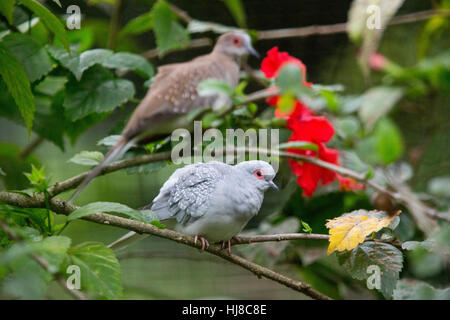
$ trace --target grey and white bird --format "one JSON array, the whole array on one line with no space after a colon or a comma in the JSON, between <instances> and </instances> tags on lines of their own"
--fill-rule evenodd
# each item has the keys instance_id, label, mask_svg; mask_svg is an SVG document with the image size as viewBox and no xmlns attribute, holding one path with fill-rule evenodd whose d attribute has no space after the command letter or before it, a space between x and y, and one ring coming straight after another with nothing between
<instances>
[{"instance_id":1,"label":"grey and white bird","mask_svg":"<svg viewBox=\"0 0 450 320\"><path fill-rule=\"evenodd\" d=\"M176 170L164 184L160 190L159 194L147 208L155 212L163 222L170 220L176 221L174 229L182 233L194 236L202 242L202 250L209 246L209 242L222 242L223 247L227 244L230 253L230 239L242 231L247 224L259 211L264 198L264 192L271 187L279 190L273 181L276 173L269 163L259 160L244 161L234 166L218 162L200 163L189 165ZM112 249L116 249L126 246L136 239L144 236L131 232L109 245Z\"/></svg>"},{"instance_id":2,"label":"grey and white bird","mask_svg":"<svg viewBox=\"0 0 450 320\"><path fill-rule=\"evenodd\" d=\"M231 31L220 36L211 53L196 58L188 62L169 64L159 67L156 75L152 80L151 87L132 115L122 133L121 137L105 156L103 161L91 171L74 192L69 201L73 201L88 184L94 178L99 174L106 165L122 157L124 153L134 145L146 143L156 138L165 137L177 128L186 126L186 114L194 110L207 107L219 108L223 106L231 105L231 100L219 95L202 96L197 91L198 84L204 80L211 78L222 80L234 88L238 85L241 57L250 54L259 55L252 46L250 36L242 31Z\"/></svg>"}]
</instances>

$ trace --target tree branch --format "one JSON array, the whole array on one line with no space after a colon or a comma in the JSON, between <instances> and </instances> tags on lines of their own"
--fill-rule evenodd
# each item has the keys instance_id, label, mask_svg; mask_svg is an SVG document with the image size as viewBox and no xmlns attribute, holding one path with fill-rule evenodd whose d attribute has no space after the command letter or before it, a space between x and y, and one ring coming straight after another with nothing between
<instances>
[{"instance_id":1,"label":"tree branch","mask_svg":"<svg viewBox=\"0 0 450 320\"><path fill-rule=\"evenodd\" d=\"M152 154L140 156L135 158L117 161L107 166L103 169L99 175L103 175L123 169L140 165L154 162L166 160L170 159L170 152L162 152L160 153ZM77 187L84 179L88 175L90 171L87 171L66 180L62 182L57 183L48 189L50 195L54 196L63 192Z\"/></svg>"},{"instance_id":2,"label":"tree branch","mask_svg":"<svg viewBox=\"0 0 450 320\"><path fill-rule=\"evenodd\" d=\"M264 277L284 285L294 290L302 293L314 299L327 300L332 299L311 288L309 284L289 278L274 271L256 264L234 254L229 254L218 245L214 244L204 250L223 259L240 266L250 271L259 277ZM133 231L142 234L144 233L171 240L191 247L202 248L199 242L195 243L193 237L174 231L166 229L160 229L150 224L145 223L103 213L96 213L82 218L96 223L113 226ZM25 195L8 192L0 192L0 201L8 204L25 208L41 208L45 206L45 198L40 194L35 194L32 198ZM79 207L59 199L54 198L50 200L51 210L57 213L67 215L79 208Z\"/></svg>"},{"instance_id":3,"label":"tree branch","mask_svg":"<svg viewBox=\"0 0 450 320\"><path fill-rule=\"evenodd\" d=\"M244 236L234 237L231 243L232 245L247 244L263 242L281 241L294 240L328 240L330 236L327 234L320 234L298 233L287 233L283 234L258 235L254 236Z\"/></svg>"},{"instance_id":4,"label":"tree branch","mask_svg":"<svg viewBox=\"0 0 450 320\"><path fill-rule=\"evenodd\" d=\"M339 24L327 25L313 25L305 27L260 31L258 34L258 40L268 40L281 38L298 37L306 37L316 35L326 35L340 33L345 33L347 30L347 23L337 23ZM425 20L435 15L440 14L447 16L450 15L450 10L428 10L424 11L418 12L393 17L387 25L394 25L403 24Z\"/></svg>"}]
</instances>

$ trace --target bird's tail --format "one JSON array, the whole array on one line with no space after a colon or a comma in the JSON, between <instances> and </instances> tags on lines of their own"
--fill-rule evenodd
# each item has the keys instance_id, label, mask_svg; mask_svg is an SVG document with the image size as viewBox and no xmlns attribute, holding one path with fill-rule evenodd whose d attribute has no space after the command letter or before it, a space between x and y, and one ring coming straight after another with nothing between
<instances>
[{"instance_id":1,"label":"bird's tail","mask_svg":"<svg viewBox=\"0 0 450 320\"><path fill-rule=\"evenodd\" d=\"M118 250L119 249L124 248L135 242L143 239L147 237L149 235L147 234L139 234L133 231L131 231L126 234L120 238L108 245L108 247L114 250Z\"/></svg>"},{"instance_id":2,"label":"bird's tail","mask_svg":"<svg viewBox=\"0 0 450 320\"><path fill-rule=\"evenodd\" d=\"M68 201L68 202L72 202L90 182L92 180L98 175L100 174L104 167L116 160L122 157L125 152L134 144L134 140L127 140L126 138L122 137L110 150L106 155L102 161L88 174L77 188Z\"/></svg>"}]
</instances>

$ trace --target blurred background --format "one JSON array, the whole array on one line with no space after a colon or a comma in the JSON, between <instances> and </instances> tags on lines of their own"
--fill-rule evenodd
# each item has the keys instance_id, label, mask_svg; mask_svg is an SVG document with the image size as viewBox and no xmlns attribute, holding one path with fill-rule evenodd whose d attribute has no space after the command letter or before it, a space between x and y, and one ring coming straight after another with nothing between
<instances>
[{"instance_id":1,"label":"blurred background","mask_svg":"<svg viewBox=\"0 0 450 320\"><path fill-rule=\"evenodd\" d=\"M221 298L252 299L303 299L304 297L274 282L259 279L248 271L191 248L154 237L149 237L117 255L121 263L125 299L184 299ZM390 118L401 133L403 151L396 160L408 162L414 173L408 184L416 192L427 192L431 178L450 175L450 124L449 75L447 71L441 88L418 94L412 93L398 101L390 114ZM307 67L307 80L324 85L342 84L346 96L361 95L370 88L384 82L387 73L371 71L370 80L365 77L358 63L358 48L345 32L330 34L255 41L254 47L262 55L275 46L302 60ZM300 189L288 175L279 174L276 182L285 189L282 195L269 191L259 215L247 227L249 233L288 232L301 231L300 220L308 222L314 233L327 233L324 221L355 209L371 209L378 204L366 193L341 193L336 188L322 191L312 198L302 198ZM305 280L323 292L335 298L373 299L381 296L373 291L369 291L339 268L335 256L326 256L326 242L314 241L296 241L292 243L257 244L233 247L234 251L292 277ZM249 30L267 30L346 23L352 1L304 0L244 0L245 24ZM404 68L412 68L425 59L450 50L450 30L448 16L430 26L431 19L389 26L385 30L377 52ZM52 183L61 181L84 171L87 168L67 161L82 150L107 150L96 145L99 140L112 134L118 134L137 103L130 102L117 109L104 120L92 126L78 137L74 144L65 138L65 151L47 139L40 143L27 158L43 165ZM158 170L124 170L95 179L76 201L78 205L96 201L114 201L136 208L150 203L176 166L168 165ZM114 8L113 1L85 1L61 0L62 9L51 1L44 2L53 13L63 16L67 6L75 3L80 6L82 14L81 30L70 32L74 42L78 37L85 49L108 47L108 32ZM13 166L29 167L18 154L39 137L33 132L29 138L25 127L8 119L0 117L0 166L9 172ZM170 0L196 19L235 27L237 22L222 0ZM78 220L70 224L62 233L72 238L72 244L88 241L110 242L126 232L119 229ZM114 50L143 53L156 48L155 38L151 31L117 38ZM122 0L119 22L121 28L134 18L149 12L155 1L147 0ZM149 60L154 67L168 63L185 61L210 51L211 45L166 53L163 57L153 56ZM403 273L441 285L449 282L449 271L444 267L430 273L418 271L411 259ZM395 15L401 15L434 9L447 1L406 0ZM415 227L407 212L399 227L399 236L409 240L422 237L423 233ZM17 176L8 175L0 184L9 189L22 189L28 187L27 179L17 169ZM135 83L136 97L141 98L146 91L142 79L129 73L126 77ZM68 294L55 284L51 285L47 298L65 298ZM252 56L247 63L254 69L259 69L261 61ZM245 92L251 92L262 88L251 81ZM338 146L358 148L357 144L336 142ZM17 19L26 21L27 15L16 10ZM215 38L213 33L191 36ZM363 159L368 154L361 145L360 155ZM448 53L442 65L450 66ZM280 172L289 170L284 162ZM67 199L68 192L60 197Z\"/></svg>"}]
</instances>

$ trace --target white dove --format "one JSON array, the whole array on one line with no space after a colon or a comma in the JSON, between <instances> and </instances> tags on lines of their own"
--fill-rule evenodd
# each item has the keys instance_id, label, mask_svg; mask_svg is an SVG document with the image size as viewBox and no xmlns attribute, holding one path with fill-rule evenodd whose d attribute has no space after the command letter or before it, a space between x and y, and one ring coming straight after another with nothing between
<instances>
[{"instance_id":1,"label":"white dove","mask_svg":"<svg viewBox=\"0 0 450 320\"><path fill-rule=\"evenodd\" d=\"M155 200L143 209L150 209L158 215L161 221L172 220L176 222L174 229L182 233L195 236L195 241L200 240L202 244L202 250L208 247L210 242L222 242L223 247L228 243L228 252L231 252L230 241L233 237L243 230L251 218L258 214L263 201L264 193L271 187L279 190L273 181L276 172L269 163L260 160L244 161L234 166L219 162L199 163L186 166L176 170L164 184ZM131 232L109 245L115 249L128 245L131 239L144 236Z\"/></svg>"}]
</instances>

